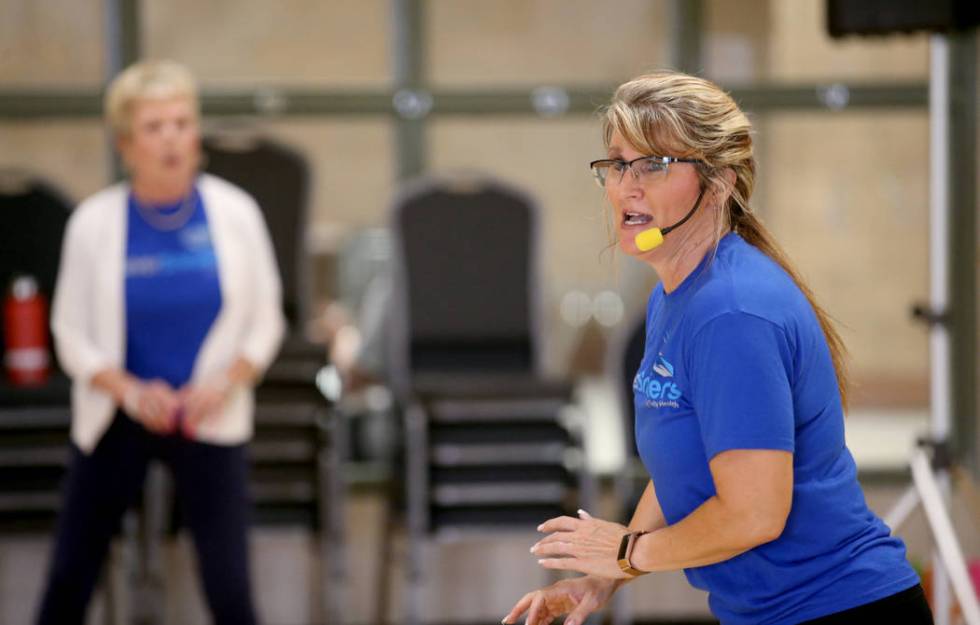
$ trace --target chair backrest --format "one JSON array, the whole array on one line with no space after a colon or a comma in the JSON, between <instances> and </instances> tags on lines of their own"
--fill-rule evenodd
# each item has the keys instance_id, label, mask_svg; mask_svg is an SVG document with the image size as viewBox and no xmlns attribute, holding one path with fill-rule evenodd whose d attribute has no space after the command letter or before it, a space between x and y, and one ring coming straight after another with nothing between
<instances>
[{"instance_id":1,"label":"chair backrest","mask_svg":"<svg viewBox=\"0 0 980 625\"><path fill-rule=\"evenodd\" d=\"M16 274L29 274L37 280L40 290L49 301L53 293L61 254L62 239L71 208L71 204L64 194L49 184L25 174L8 172L0 174L0 292L5 294L11 280ZM0 354L4 351L2 332L0 332Z\"/></svg>"},{"instance_id":2,"label":"chair backrest","mask_svg":"<svg viewBox=\"0 0 980 625\"><path fill-rule=\"evenodd\" d=\"M451 180L430 179L409 184L395 203L392 215L394 246L394 303L392 316L392 380L397 390L406 390L414 374L459 372L535 375L538 364L537 206L527 195L511 187L485 179Z\"/></svg>"},{"instance_id":3,"label":"chair backrest","mask_svg":"<svg viewBox=\"0 0 980 625\"><path fill-rule=\"evenodd\" d=\"M308 216L308 204L310 177L308 162L303 155L271 140L244 133L229 132L206 137L203 142L207 171L240 187L253 196L262 210L275 250L283 287L283 306L286 317L294 331L299 329L310 313L309 275L305 241Z\"/></svg>"}]
</instances>

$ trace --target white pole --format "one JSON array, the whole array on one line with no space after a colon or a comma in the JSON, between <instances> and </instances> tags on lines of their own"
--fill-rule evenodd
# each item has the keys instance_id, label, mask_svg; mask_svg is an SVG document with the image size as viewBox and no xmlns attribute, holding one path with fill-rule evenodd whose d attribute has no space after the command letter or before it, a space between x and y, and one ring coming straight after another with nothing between
<instances>
[{"instance_id":1,"label":"white pole","mask_svg":"<svg viewBox=\"0 0 980 625\"><path fill-rule=\"evenodd\" d=\"M921 448L915 452L911 465L913 479L922 499L923 506L937 547L938 558L942 564L934 573L944 570L952 585L960 602L961 611L967 625L980 625L980 607L953 527L945 510L945 503L940 492L939 485L932 472L928 455ZM949 621L948 598L943 620ZM940 619L937 613L935 620L938 624Z\"/></svg>"},{"instance_id":2,"label":"white pole","mask_svg":"<svg viewBox=\"0 0 980 625\"><path fill-rule=\"evenodd\" d=\"M932 313L944 315L948 306L948 276L947 257L949 193L948 187L949 109L949 51L947 38L942 34L931 35L930 46L929 102L930 147L929 153L930 171L930 308ZM948 327L941 321L930 326L930 359L932 370L930 381L931 428L933 440L940 442L947 441L951 424L950 351ZM936 625L949 625L951 600L946 572L938 553L933 555L933 594ZM949 491L948 477L939 477L939 488L944 507Z\"/></svg>"}]
</instances>

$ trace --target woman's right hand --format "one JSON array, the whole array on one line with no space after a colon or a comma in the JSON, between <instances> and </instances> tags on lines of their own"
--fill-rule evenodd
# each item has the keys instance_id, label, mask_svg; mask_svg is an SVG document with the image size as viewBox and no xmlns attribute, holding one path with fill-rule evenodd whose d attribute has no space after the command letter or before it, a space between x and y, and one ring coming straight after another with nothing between
<instances>
[{"instance_id":1,"label":"woman's right hand","mask_svg":"<svg viewBox=\"0 0 980 625\"><path fill-rule=\"evenodd\" d=\"M504 625L513 623L527 611L526 625L549 625L555 618L568 613L563 625L581 625L591 613L601 608L609 599L619 585L618 580L588 576L560 581L547 587L528 593L517 602L510 612L502 621Z\"/></svg>"},{"instance_id":2,"label":"woman's right hand","mask_svg":"<svg viewBox=\"0 0 980 625\"><path fill-rule=\"evenodd\" d=\"M163 380L155 379L148 381L133 381L127 388L123 408L130 417L144 425L150 431L159 434L173 433L177 423L177 413L180 407L180 403L177 393Z\"/></svg>"}]
</instances>

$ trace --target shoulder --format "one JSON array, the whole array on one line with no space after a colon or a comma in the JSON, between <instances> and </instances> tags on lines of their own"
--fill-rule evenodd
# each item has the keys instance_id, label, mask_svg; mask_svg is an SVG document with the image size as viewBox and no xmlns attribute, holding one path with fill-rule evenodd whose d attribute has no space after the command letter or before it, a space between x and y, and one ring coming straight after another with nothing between
<instances>
[{"instance_id":1,"label":"shoulder","mask_svg":"<svg viewBox=\"0 0 980 625\"><path fill-rule=\"evenodd\" d=\"M245 190L226 180L211 174L203 173L198 178L198 186L208 210L209 218L217 217L219 222L231 223L252 229L265 227L264 217L256 200Z\"/></svg>"},{"instance_id":2,"label":"shoulder","mask_svg":"<svg viewBox=\"0 0 980 625\"><path fill-rule=\"evenodd\" d=\"M735 235L729 235L704 270L704 276L691 300L690 314L696 327L709 323L717 317L749 316L763 320L785 329L801 318L810 316L810 306L805 296L793 280L777 263L762 252Z\"/></svg>"},{"instance_id":3,"label":"shoulder","mask_svg":"<svg viewBox=\"0 0 980 625\"><path fill-rule=\"evenodd\" d=\"M258 210L258 206L255 200L248 192L234 184L220 177L203 172L198 179L198 185L205 200L218 201L223 205L230 205L241 210Z\"/></svg>"},{"instance_id":4,"label":"shoulder","mask_svg":"<svg viewBox=\"0 0 980 625\"><path fill-rule=\"evenodd\" d=\"M72 212L69 218L67 228L69 234L77 232L89 232L108 223L113 219L121 219L125 208L128 191L128 185L124 183L118 183L99 191L83 200Z\"/></svg>"}]
</instances>

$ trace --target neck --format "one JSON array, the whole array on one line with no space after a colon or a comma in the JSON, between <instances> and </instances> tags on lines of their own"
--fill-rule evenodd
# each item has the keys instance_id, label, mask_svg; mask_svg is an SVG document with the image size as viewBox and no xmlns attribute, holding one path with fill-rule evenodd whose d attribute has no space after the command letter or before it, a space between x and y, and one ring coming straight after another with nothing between
<instances>
[{"instance_id":1,"label":"neck","mask_svg":"<svg viewBox=\"0 0 980 625\"><path fill-rule=\"evenodd\" d=\"M148 204L171 204L182 200L190 194L193 186L194 178L177 180L157 181L134 176L131 181L132 192L141 203Z\"/></svg>"},{"instance_id":2,"label":"neck","mask_svg":"<svg viewBox=\"0 0 980 625\"><path fill-rule=\"evenodd\" d=\"M675 242L675 246L664 250L654 258L650 258L646 261L655 269L663 284L666 293L671 293L693 272L715 244L713 232L700 227L696 232Z\"/></svg>"}]
</instances>

